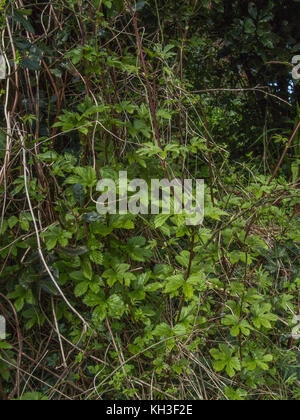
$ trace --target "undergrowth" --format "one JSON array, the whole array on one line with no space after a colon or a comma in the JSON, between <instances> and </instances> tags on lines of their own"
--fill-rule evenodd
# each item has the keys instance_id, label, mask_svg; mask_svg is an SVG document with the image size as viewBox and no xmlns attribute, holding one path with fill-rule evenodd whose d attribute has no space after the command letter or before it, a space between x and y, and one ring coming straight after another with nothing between
<instances>
[{"instance_id":1,"label":"undergrowth","mask_svg":"<svg viewBox=\"0 0 300 420\"><path fill-rule=\"evenodd\" d=\"M81 2L59 0L29 6L19 0L3 3L1 17L2 51L6 61L7 78L1 82L0 195L1 208L0 239L0 310L7 323L7 338L0 342L0 399L109 399L300 400L299 342L297 335L300 278L299 255L300 230L299 207L299 156L293 146L299 144L299 116L289 108L289 123L281 129L263 131L270 143L259 149L262 137L251 138L241 128L243 112L253 92L244 93L244 78L236 82L234 93L224 93L225 106L217 104L213 92L196 92L190 73L196 69L183 59L185 53L191 55L195 41L185 34L181 40L171 38L159 24L154 32L143 27L144 2L103 1ZM118 182L120 171L128 171L128 179L140 178L149 182L153 178L205 179L205 220L201 226L188 226L184 215L99 215L96 210L98 179L108 178ZM209 55L216 44L200 38ZM258 93L272 102L277 100L261 87ZM192 18L197 2L192 2L186 19ZM246 141L254 145L244 150Z\"/></svg>"}]
</instances>

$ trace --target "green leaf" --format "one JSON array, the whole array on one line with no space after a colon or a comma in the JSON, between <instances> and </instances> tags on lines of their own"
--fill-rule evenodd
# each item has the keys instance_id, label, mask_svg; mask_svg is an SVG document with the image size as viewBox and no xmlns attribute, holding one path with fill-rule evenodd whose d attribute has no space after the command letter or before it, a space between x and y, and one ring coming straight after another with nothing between
<instances>
[{"instance_id":1,"label":"green leaf","mask_svg":"<svg viewBox=\"0 0 300 420\"><path fill-rule=\"evenodd\" d=\"M147 292L154 292L162 288L164 286L160 283L156 282L154 283L148 284L144 287L144 291Z\"/></svg>"},{"instance_id":2,"label":"green leaf","mask_svg":"<svg viewBox=\"0 0 300 420\"><path fill-rule=\"evenodd\" d=\"M25 401L46 401L49 399L41 393L37 392L27 392L29 393L25 393L20 399L20 400Z\"/></svg>"},{"instance_id":3,"label":"green leaf","mask_svg":"<svg viewBox=\"0 0 300 420\"><path fill-rule=\"evenodd\" d=\"M49 278L41 280L36 284L45 292L53 296L58 296L59 294L59 292L52 280Z\"/></svg>"},{"instance_id":4,"label":"green leaf","mask_svg":"<svg viewBox=\"0 0 300 420\"><path fill-rule=\"evenodd\" d=\"M97 326L97 324L101 324L104 319L106 318L107 314L107 306L105 302L103 300L94 310L92 316L93 321Z\"/></svg>"},{"instance_id":5,"label":"green leaf","mask_svg":"<svg viewBox=\"0 0 300 420\"><path fill-rule=\"evenodd\" d=\"M103 304L103 297L101 296L99 296L93 293L89 292L85 297L83 300L83 301L87 306L91 307L95 307L95 306Z\"/></svg>"},{"instance_id":6,"label":"green leaf","mask_svg":"<svg viewBox=\"0 0 300 420\"><path fill-rule=\"evenodd\" d=\"M277 322L278 318L275 314L271 313L271 305L267 303L263 304L257 304L253 305L252 310L252 312L254 316L252 321L255 327L260 330L263 326L267 329L271 329L272 327L272 322Z\"/></svg>"},{"instance_id":7,"label":"green leaf","mask_svg":"<svg viewBox=\"0 0 300 420\"><path fill-rule=\"evenodd\" d=\"M82 218L85 222L90 224L93 223L98 222L100 223L104 221L106 219L103 216L95 212L92 212L85 214Z\"/></svg>"},{"instance_id":8,"label":"green leaf","mask_svg":"<svg viewBox=\"0 0 300 420\"><path fill-rule=\"evenodd\" d=\"M161 109L157 111L157 117L164 118L162 119L170 120L172 117L171 113L167 110L163 109Z\"/></svg>"},{"instance_id":9,"label":"green leaf","mask_svg":"<svg viewBox=\"0 0 300 420\"><path fill-rule=\"evenodd\" d=\"M165 224L167 220L171 217L171 215L161 214L160 214L156 216L154 221L154 225L156 229L159 228Z\"/></svg>"},{"instance_id":10,"label":"green leaf","mask_svg":"<svg viewBox=\"0 0 300 420\"><path fill-rule=\"evenodd\" d=\"M241 331L244 335L248 336L250 335L250 331L252 328L249 323L245 320L240 320L240 317L237 315L228 315L222 320L222 324L228 326L233 326L230 331L230 334L234 337L240 336L239 335Z\"/></svg>"},{"instance_id":11,"label":"green leaf","mask_svg":"<svg viewBox=\"0 0 300 420\"><path fill-rule=\"evenodd\" d=\"M130 267L128 264L118 264L113 268L115 269L110 269L106 270L103 274L103 277L107 279L107 283L111 288L118 280L121 285L125 281L126 284L126 275L130 275L129 280L131 276L135 276L131 273L127 273Z\"/></svg>"},{"instance_id":12,"label":"green leaf","mask_svg":"<svg viewBox=\"0 0 300 420\"><path fill-rule=\"evenodd\" d=\"M4 342L0 340L0 349L8 350L13 348L12 347L9 343Z\"/></svg>"},{"instance_id":13,"label":"green leaf","mask_svg":"<svg viewBox=\"0 0 300 420\"><path fill-rule=\"evenodd\" d=\"M80 297L84 295L87 291L89 287L89 283L87 282L80 282L75 288L74 293L76 297Z\"/></svg>"},{"instance_id":14,"label":"green leaf","mask_svg":"<svg viewBox=\"0 0 300 420\"><path fill-rule=\"evenodd\" d=\"M234 371L241 371L241 364L238 358L237 357L233 357L227 364L226 367L226 371L227 373L231 378L234 377L236 372Z\"/></svg>"},{"instance_id":15,"label":"green leaf","mask_svg":"<svg viewBox=\"0 0 300 420\"><path fill-rule=\"evenodd\" d=\"M57 243L57 238L53 237L50 237L46 239L46 246L48 251L50 251L55 248L55 247Z\"/></svg>"},{"instance_id":16,"label":"green leaf","mask_svg":"<svg viewBox=\"0 0 300 420\"><path fill-rule=\"evenodd\" d=\"M165 323L161 323L161 324L157 326L153 332L153 335L158 336L162 338L163 337L168 337L172 335L172 330L169 325Z\"/></svg>"},{"instance_id":17,"label":"green leaf","mask_svg":"<svg viewBox=\"0 0 300 420\"><path fill-rule=\"evenodd\" d=\"M24 305L25 301L24 303L24 298L21 298L17 299L14 303L15 309L16 307L17 312L19 312L23 309Z\"/></svg>"},{"instance_id":18,"label":"green leaf","mask_svg":"<svg viewBox=\"0 0 300 420\"><path fill-rule=\"evenodd\" d=\"M208 205L205 209L205 218L207 217L212 219L220 221L221 220L221 216L229 216L229 214L221 209L216 207L208 207Z\"/></svg>"},{"instance_id":19,"label":"green leaf","mask_svg":"<svg viewBox=\"0 0 300 420\"><path fill-rule=\"evenodd\" d=\"M220 372L224 370L226 365L226 362L224 361L217 361L213 363L214 369L217 371L215 372Z\"/></svg>"},{"instance_id":20,"label":"green leaf","mask_svg":"<svg viewBox=\"0 0 300 420\"><path fill-rule=\"evenodd\" d=\"M24 218L21 218L20 222L20 226L22 230L27 232L29 230L30 224L27 218L23 217Z\"/></svg>"},{"instance_id":21,"label":"green leaf","mask_svg":"<svg viewBox=\"0 0 300 420\"><path fill-rule=\"evenodd\" d=\"M36 71L40 70L42 57L42 52L39 48L34 45L30 48L29 53L29 55L23 60L22 65L30 70L35 71Z\"/></svg>"},{"instance_id":22,"label":"green leaf","mask_svg":"<svg viewBox=\"0 0 300 420\"><path fill-rule=\"evenodd\" d=\"M194 295L194 291L193 286L187 283L186 282L183 286L183 292L185 296L187 299L191 299Z\"/></svg>"},{"instance_id":23,"label":"green leaf","mask_svg":"<svg viewBox=\"0 0 300 420\"><path fill-rule=\"evenodd\" d=\"M251 265L253 261L253 257L250 255L244 252L240 251L234 251L229 254L231 264L235 264L239 262L242 262L246 264Z\"/></svg>"},{"instance_id":24,"label":"green leaf","mask_svg":"<svg viewBox=\"0 0 300 420\"><path fill-rule=\"evenodd\" d=\"M21 24L22 27L27 31L33 34L35 34L35 31L29 20L25 18L20 10L16 9L14 9L14 20Z\"/></svg>"},{"instance_id":25,"label":"green leaf","mask_svg":"<svg viewBox=\"0 0 300 420\"><path fill-rule=\"evenodd\" d=\"M249 18L247 18L244 23L244 29L246 34L254 34L256 31L256 26L253 20Z\"/></svg>"},{"instance_id":26,"label":"green leaf","mask_svg":"<svg viewBox=\"0 0 300 420\"><path fill-rule=\"evenodd\" d=\"M126 250L131 258L135 261L143 262L150 258L153 252L149 249L145 248L146 243L146 239L144 237L140 236L141 237L134 237L129 240L126 247Z\"/></svg>"},{"instance_id":27,"label":"green leaf","mask_svg":"<svg viewBox=\"0 0 300 420\"><path fill-rule=\"evenodd\" d=\"M11 229L19 223L19 219L15 216L13 216L9 218L8 221L8 225L10 229Z\"/></svg>"},{"instance_id":28,"label":"green leaf","mask_svg":"<svg viewBox=\"0 0 300 420\"><path fill-rule=\"evenodd\" d=\"M293 178L293 183L297 183L296 182L299 178L300 161L300 160L297 161L292 163L291 167Z\"/></svg>"},{"instance_id":29,"label":"green leaf","mask_svg":"<svg viewBox=\"0 0 300 420\"><path fill-rule=\"evenodd\" d=\"M72 257L85 255L89 250L87 247L83 246L82 247L74 248L60 248L59 251L66 255L70 256Z\"/></svg>"},{"instance_id":30,"label":"green leaf","mask_svg":"<svg viewBox=\"0 0 300 420\"><path fill-rule=\"evenodd\" d=\"M227 373L231 378L235 376L236 372L241 370L241 364L237 356L233 356L234 350L225 344L220 344L218 349L211 349L210 352L215 360L213 363L214 368L217 372L221 371L225 369Z\"/></svg>"},{"instance_id":31,"label":"green leaf","mask_svg":"<svg viewBox=\"0 0 300 420\"><path fill-rule=\"evenodd\" d=\"M178 336L179 336L183 335L187 333L187 328L182 324L177 324L173 329L173 333Z\"/></svg>"},{"instance_id":32,"label":"green leaf","mask_svg":"<svg viewBox=\"0 0 300 420\"><path fill-rule=\"evenodd\" d=\"M165 291L165 293L172 293L176 291L183 286L185 282L184 279L183 275L179 274L168 278L166 282Z\"/></svg>"},{"instance_id":33,"label":"green leaf","mask_svg":"<svg viewBox=\"0 0 300 420\"><path fill-rule=\"evenodd\" d=\"M87 280L92 280L93 275L93 271L92 268L91 263L87 257L83 257L82 259L81 266L82 272L85 278L89 279Z\"/></svg>"},{"instance_id":34,"label":"green leaf","mask_svg":"<svg viewBox=\"0 0 300 420\"><path fill-rule=\"evenodd\" d=\"M250 2L248 6L248 11L251 17L255 20L257 17L258 13L257 8L254 2Z\"/></svg>"},{"instance_id":35,"label":"green leaf","mask_svg":"<svg viewBox=\"0 0 300 420\"><path fill-rule=\"evenodd\" d=\"M109 315L113 318L120 319L123 315L125 311L125 305L123 300L119 295L115 294L111 296L110 296L106 303L109 311Z\"/></svg>"},{"instance_id":36,"label":"green leaf","mask_svg":"<svg viewBox=\"0 0 300 420\"><path fill-rule=\"evenodd\" d=\"M41 153L36 156L37 158L44 162L53 162L57 160L58 156L58 154L54 151L50 151L50 150L44 153Z\"/></svg>"}]
</instances>

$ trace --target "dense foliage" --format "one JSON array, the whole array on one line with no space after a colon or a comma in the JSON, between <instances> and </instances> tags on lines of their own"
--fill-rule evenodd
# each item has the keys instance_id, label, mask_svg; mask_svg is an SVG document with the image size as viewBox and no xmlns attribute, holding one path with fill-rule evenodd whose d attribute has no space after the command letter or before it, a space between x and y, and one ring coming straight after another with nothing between
<instances>
[{"instance_id":1,"label":"dense foliage","mask_svg":"<svg viewBox=\"0 0 300 420\"><path fill-rule=\"evenodd\" d=\"M0 399L121 399L300 400L299 340L300 232L299 168L300 157L299 126L299 83L291 78L293 56L300 54L299 33L299 0L153 0L136 2L127 0L59 0L45 1L1 0L1 47L7 73L0 82L0 206L0 313L7 321L7 338L0 341ZM129 179L176 178L205 179L205 220L202 226L187 226L185 215L100 215L96 212L97 182L104 177L117 181L120 171L128 171Z\"/></svg>"}]
</instances>

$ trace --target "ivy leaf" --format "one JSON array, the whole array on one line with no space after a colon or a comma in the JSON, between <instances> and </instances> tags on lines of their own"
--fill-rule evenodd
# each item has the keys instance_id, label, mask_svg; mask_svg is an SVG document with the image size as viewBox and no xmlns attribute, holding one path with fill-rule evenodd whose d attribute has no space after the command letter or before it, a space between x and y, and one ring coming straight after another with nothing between
<instances>
[{"instance_id":1,"label":"ivy leaf","mask_svg":"<svg viewBox=\"0 0 300 420\"><path fill-rule=\"evenodd\" d=\"M42 55L42 51L37 47L36 46L32 46L29 51L29 53L27 57L25 58L24 59L22 63L23 67L30 69L28 70L36 71L40 70L41 64Z\"/></svg>"},{"instance_id":2,"label":"ivy leaf","mask_svg":"<svg viewBox=\"0 0 300 420\"><path fill-rule=\"evenodd\" d=\"M90 292L90 293L87 294L83 300L84 304L90 307L94 307L103 303L103 297Z\"/></svg>"},{"instance_id":3,"label":"ivy leaf","mask_svg":"<svg viewBox=\"0 0 300 420\"><path fill-rule=\"evenodd\" d=\"M16 9L14 9L14 15L13 19L17 22L21 24L26 31L31 33L35 35L35 31L29 20L25 18L20 10Z\"/></svg>"},{"instance_id":4,"label":"ivy leaf","mask_svg":"<svg viewBox=\"0 0 300 420\"><path fill-rule=\"evenodd\" d=\"M53 296L58 296L59 294L59 293L56 287L50 278L48 279L39 280L38 285L44 292Z\"/></svg>"},{"instance_id":5,"label":"ivy leaf","mask_svg":"<svg viewBox=\"0 0 300 420\"><path fill-rule=\"evenodd\" d=\"M250 331L252 328L249 323L245 320L240 320L240 317L236 315L228 315L222 320L222 324L228 326L232 326L230 333L233 337L236 337L240 335L241 331L243 335L248 336L250 335Z\"/></svg>"},{"instance_id":6,"label":"ivy leaf","mask_svg":"<svg viewBox=\"0 0 300 420\"><path fill-rule=\"evenodd\" d=\"M104 218L103 216L95 212L91 212L82 216L83 221L90 224L92 223L99 222L103 222Z\"/></svg>"},{"instance_id":7,"label":"ivy leaf","mask_svg":"<svg viewBox=\"0 0 300 420\"><path fill-rule=\"evenodd\" d=\"M24 298L20 298L16 300L14 304L15 307L18 313L19 312L23 309L25 303Z\"/></svg>"}]
</instances>

